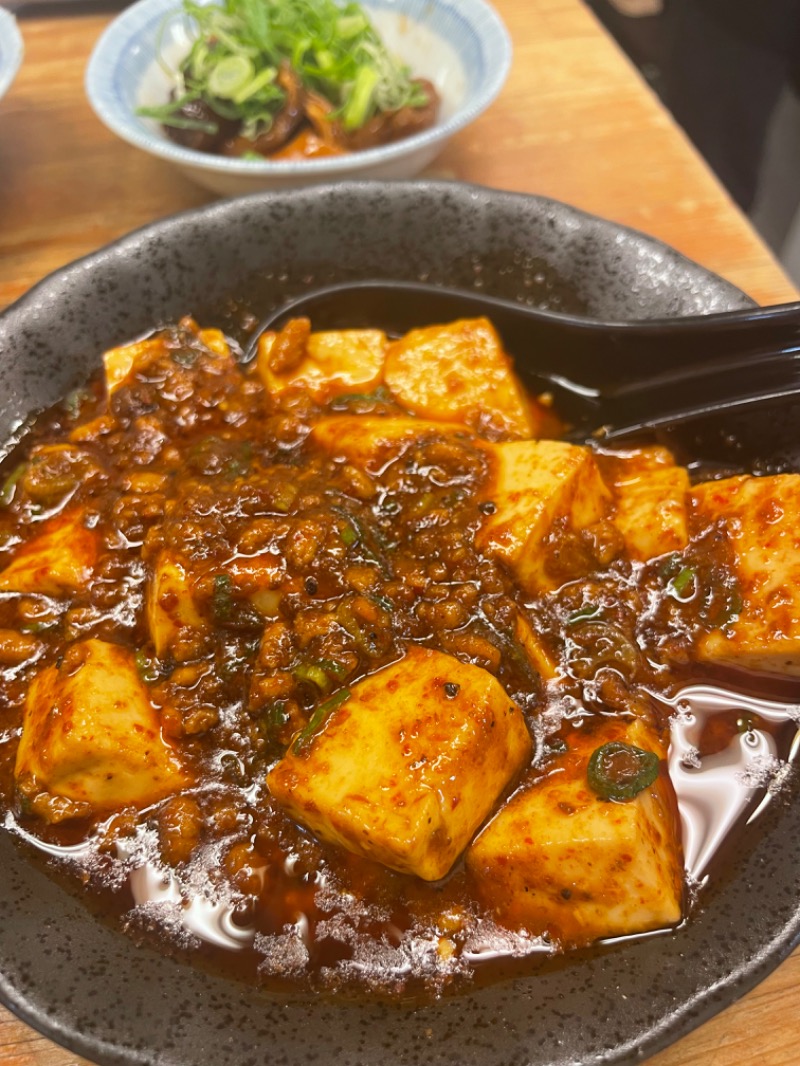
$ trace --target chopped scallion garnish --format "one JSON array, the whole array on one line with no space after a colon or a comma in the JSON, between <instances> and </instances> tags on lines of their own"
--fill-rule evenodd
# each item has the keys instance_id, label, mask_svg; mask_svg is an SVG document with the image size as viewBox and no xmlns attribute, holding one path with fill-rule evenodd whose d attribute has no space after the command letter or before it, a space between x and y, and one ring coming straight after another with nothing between
<instances>
[{"instance_id":1,"label":"chopped scallion garnish","mask_svg":"<svg viewBox=\"0 0 800 1066\"><path fill-rule=\"evenodd\" d=\"M303 87L326 98L346 132L359 128L377 112L426 105L427 92L411 78L408 68L391 55L358 2L340 4L330 0L225 0L218 4L184 0L179 10L193 22L197 35L188 54L174 71L159 57L160 64L174 77L173 100L160 106L139 108L137 113L174 128L216 133L215 124L182 113L187 104L201 102L222 118L238 122L251 140L270 128L288 97L278 75L282 64L289 64Z\"/></svg>"},{"instance_id":2,"label":"chopped scallion garnish","mask_svg":"<svg viewBox=\"0 0 800 1066\"><path fill-rule=\"evenodd\" d=\"M676 576L671 579L670 584L670 588L675 594L679 596L693 584L695 577L695 573L693 569L689 567L683 567Z\"/></svg>"},{"instance_id":3,"label":"chopped scallion garnish","mask_svg":"<svg viewBox=\"0 0 800 1066\"><path fill-rule=\"evenodd\" d=\"M602 798L619 802L633 799L642 791L654 783L658 776L660 761L657 754L620 741L614 741L602 745L591 754L587 769L588 785Z\"/></svg>"},{"instance_id":4,"label":"chopped scallion garnish","mask_svg":"<svg viewBox=\"0 0 800 1066\"><path fill-rule=\"evenodd\" d=\"M297 734L294 744L294 751L300 750L309 741L332 711L349 699L351 694L349 689L343 689L317 706L306 726Z\"/></svg>"}]
</instances>

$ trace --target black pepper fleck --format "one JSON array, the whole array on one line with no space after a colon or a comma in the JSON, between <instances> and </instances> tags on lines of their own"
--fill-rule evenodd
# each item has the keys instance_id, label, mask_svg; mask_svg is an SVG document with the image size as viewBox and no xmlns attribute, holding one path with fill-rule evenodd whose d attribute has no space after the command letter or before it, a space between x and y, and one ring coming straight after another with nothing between
<instances>
[{"instance_id":1,"label":"black pepper fleck","mask_svg":"<svg viewBox=\"0 0 800 1066\"><path fill-rule=\"evenodd\" d=\"M444 683L444 688L445 694L448 698L453 699L457 696L460 686L456 683L450 682Z\"/></svg>"}]
</instances>

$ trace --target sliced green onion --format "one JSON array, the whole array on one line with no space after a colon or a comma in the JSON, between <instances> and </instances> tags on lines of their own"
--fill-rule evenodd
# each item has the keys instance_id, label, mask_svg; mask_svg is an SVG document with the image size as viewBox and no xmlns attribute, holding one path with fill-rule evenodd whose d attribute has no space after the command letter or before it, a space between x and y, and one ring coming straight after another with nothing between
<instances>
[{"instance_id":1,"label":"sliced green onion","mask_svg":"<svg viewBox=\"0 0 800 1066\"><path fill-rule=\"evenodd\" d=\"M208 78L208 90L215 97L236 101L238 94L251 84L255 77L255 73L252 61L244 54L239 53L222 58L212 69Z\"/></svg>"},{"instance_id":2,"label":"sliced green onion","mask_svg":"<svg viewBox=\"0 0 800 1066\"><path fill-rule=\"evenodd\" d=\"M196 25L196 39L175 70L164 59L165 28L163 23L156 43L157 60L173 82L174 100L160 113L153 107L137 111L173 127L219 132L179 113L187 95L194 101L203 101L221 118L239 122L242 135L252 138L269 128L287 96L273 72L288 62L304 88L323 95L347 131L362 125L377 112L424 105L428 100L424 88L410 76L408 68L389 52L359 3L322 0L223 0L222 4L182 0L181 9Z\"/></svg>"},{"instance_id":3,"label":"sliced green onion","mask_svg":"<svg viewBox=\"0 0 800 1066\"><path fill-rule=\"evenodd\" d=\"M359 71L352 89L342 110L342 122L345 129L349 131L357 129L364 124L369 116L374 95L379 79L378 71L374 67L364 66Z\"/></svg>"},{"instance_id":4,"label":"sliced green onion","mask_svg":"<svg viewBox=\"0 0 800 1066\"><path fill-rule=\"evenodd\" d=\"M323 657L323 659L318 660L318 665L328 674L338 679L343 679L347 673L347 669L343 664Z\"/></svg>"},{"instance_id":5,"label":"sliced green onion","mask_svg":"<svg viewBox=\"0 0 800 1066\"><path fill-rule=\"evenodd\" d=\"M361 14L353 14L351 15L344 15L337 20L336 25L336 29L340 37L344 39L349 39L357 36L368 28L369 24L366 18Z\"/></svg>"},{"instance_id":6,"label":"sliced green onion","mask_svg":"<svg viewBox=\"0 0 800 1066\"><path fill-rule=\"evenodd\" d=\"M345 688L318 705L307 724L297 735L293 746L295 751L301 750L317 731L325 719L331 712L349 699L351 694L350 690Z\"/></svg>"},{"instance_id":7,"label":"sliced green onion","mask_svg":"<svg viewBox=\"0 0 800 1066\"><path fill-rule=\"evenodd\" d=\"M567 618L566 625L575 625L587 621L597 619L600 615L602 611L602 607L597 605L589 604L582 607Z\"/></svg>"},{"instance_id":8,"label":"sliced green onion","mask_svg":"<svg viewBox=\"0 0 800 1066\"><path fill-rule=\"evenodd\" d=\"M293 676L297 681L308 682L316 686L323 694L327 694L330 690L332 686L331 679L323 668L319 665L315 663L305 663L298 666L293 672Z\"/></svg>"},{"instance_id":9,"label":"sliced green onion","mask_svg":"<svg viewBox=\"0 0 800 1066\"><path fill-rule=\"evenodd\" d=\"M74 422L79 417L82 405L91 398L91 392L85 388L78 388L71 391L62 403L69 418Z\"/></svg>"},{"instance_id":10,"label":"sliced green onion","mask_svg":"<svg viewBox=\"0 0 800 1066\"><path fill-rule=\"evenodd\" d=\"M231 98L235 104L242 104L249 99L257 94L265 87L274 83L277 72L276 67L267 67L259 72L247 83Z\"/></svg>"},{"instance_id":11,"label":"sliced green onion","mask_svg":"<svg viewBox=\"0 0 800 1066\"><path fill-rule=\"evenodd\" d=\"M316 59L320 72L324 74L333 70L336 64L335 56L327 49L318 49L315 53Z\"/></svg>"},{"instance_id":12,"label":"sliced green onion","mask_svg":"<svg viewBox=\"0 0 800 1066\"><path fill-rule=\"evenodd\" d=\"M217 133L219 128L217 123L200 119L196 119L180 114L180 108L197 98L187 95L168 104L149 107L142 107L137 109L137 115L154 119L171 128L201 131L212 135Z\"/></svg>"},{"instance_id":13,"label":"sliced green onion","mask_svg":"<svg viewBox=\"0 0 800 1066\"><path fill-rule=\"evenodd\" d=\"M231 577L227 574L217 574L214 579L214 585L212 597L212 614L216 624L224 624L231 619L233 608L232 594L233 584Z\"/></svg>"},{"instance_id":14,"label":"sliced green onion","mask_svg":"<svg viewBox=\"0 0 800 1066\"><path fill-rule=\"evenodd\" d=\"M272 740L279 731L289 720L289 715L286 709L286 701L276 700L269 704L262 713L258 723L259 732L265 739Z\"/></svg>"},{"instance_id":15,"label":"sliced green onion","mask_svg":"<svg viewBox=\"0 0 800 1066\"><path fill-rule=\"evenodd\" d=\"M20 463L5 479L0 490L0 506L8 508L13 500L16 492L16 486L25 473L27 468L27 463Z\"/></svg>"},{"instance_id":16,"label":"sliced green onion","mask_svg":"<svg viewBox=\"0 0 800 1066\"><path fill-rule=\"evenodd\" d=\"M145 652L144 649L138 649L135 655L135 664L140 677L147 684L153 684L160 680L161 675L156 660Z\"/></svg>"},{"instance_id":17,"label":"sliced green onion","mask_svg":"<svg viewBox=\"0 0 800 1066\"><path fill-rule=\"evenodd\" d=\"M689 567L683 567L677 575L670 580L670 589L679 596L694 582L695 577L695 573L693 569Z\"/></svg>"},{"instance_id":18,"label":"sliced green onion","mask_svg":"<svg viewBox=\"0 0 800 1066\"><path fill-rule=\"evenodd\" d=\"M358 535L352 523L349 520L347 523L341 526L339 530L341 539L346 547L351 547L358 541Z\"/></svg>"},{"instance_id":19,"label":"sliced green onion","mask_svg":"<svg viewBox=\"0 0 800 1066\"><path fill-rule=\"evenodd\" d=\"M346 406L354 403L363 402L388 402L392 400L392 395L386 386L380 385L373 392L367 393L352 393L342 394L336 397L331 403L331 407Z\"/></svg>"},{"instance_id":20,"label":"sliced green onion","mask_svg":"<svg viewBox=\"0 0 800 1066\"><path fill-rule=\"evenodd\" d=\"M298 492L298 487L287 481L283 481L273 490L270 498L273 509L281 513L285 514L289 512L294 502Z\"/></svg>"},{"instance_id":21,"label":"sliced green onion","mask_svg":"<svg viewBox=\"0 0 800 1066\"><path fill-rule=\"evenodd\" d=\"M587 776L589 787L604 799L619 801L630 800L655 782L658 776L660 761L658 756L654 753L620 741L614 741L603 745L593 752L588 763Z\"/></svg>"},{"instance_id":22,"label":"sliced green onion","mask_svg":"<svg viewBox=\"0 0 800 1066\"><path fill-rule=\"evenodd\" d=\"M387 612L392 612L394 609L394 603L387 597L376 594L372 594L369 598L378 606L383 610Z\"/></svg>"}]
</instances>

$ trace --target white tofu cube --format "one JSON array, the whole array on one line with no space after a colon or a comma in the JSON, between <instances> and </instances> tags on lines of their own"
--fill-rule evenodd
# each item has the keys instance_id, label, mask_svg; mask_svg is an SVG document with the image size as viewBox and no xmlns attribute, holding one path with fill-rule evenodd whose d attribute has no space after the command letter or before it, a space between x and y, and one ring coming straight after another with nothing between
<instances>
[{"instance_id":1,"label":"white tofu cube","mask_svg":"<svg viewBox=\"0 0 800 1066\"><path fill-rule=\"evenodd\" d=\"M10 564L0 574L0 591L40 594L58 597L85 589L91 578L99 553L99 533L85 526L83 510L74 508L44 522L39 533L20 547Z\"/></svg>"},{"instance_id":2,"label":"white tofu cube","mask_svg":"<svg viewBox=\"0 0 800 1066\"><path fill-rule=\"evenodd\" d=\"M543 549L544 541L558 519L563 518L576 531L590 526L602 519L611 509L611 497L589 449L558 441L543 440L514 442L487 445L494 459L494 470L482 492L483 497L494 504L495 511L485 518L474 540L479 549L500 559L512 570L521 586L532 595L555 588L557 584L547 572Z\"/></svg>"},{"instance_id":3,"label":"white tofu cube","mask_svg":"<svg viewBox=\"0 0 800 1066\"><path fill-rule=\"evenodd\" d=\"M526 657L533 668L545 682L555 679L558 674L558 664L556 659L551 653L539 634L535 632L527 618L521 612L517 612L514 623L514 637L524 651Z\"/></svg>"},{"instance_id":4,"label":"white tofu cube","mask_svg":"<svg viewBox=\"0 0 800 1066\"><path fill-rule=\"evenodd\" d=\"M324 839L397 870L429 880L442 879L531 754L531 740L522 715L492 674L435 650L412 647L403 659L354 684L350 698L334 709L317 734L304 744L298 741L267 777L270 792L292 816Z\"/></svg>"},{"instance_id":5,"label":"white tofu cube","mask_svg":"<svg viewBox=\"0 0 800 1066\"><path fill-rule=\"evenodd\" d=\"M16 780L29 775L41 790L104 810L130 804L144 807L185 786L189 780L175 751L162 738L158 711L151 704L130 650L92 638L69 648L60 666L49 666L35 676L26 698L22 733L16 759Z\"/></svg>"},{"instance_id":6,"label":"white tofu cube","mask_svg":"<svg viewBox=\"0 0 800 1066\"><path fill-rule=\"evenodd\" d=\"M741 476L697 485L691 490L699 524L707 526L718 522L730 547L741 604L739 613L706 636L700 643L700 655L704 660L783 674L800 675L800 475L788 474L768 477Z\"/></svg>"},{"instance_id":7,"label":"white tofu cube","mask_svg":"<svg viewBox=\"0 0 800 1066\"><path fill-rule=\"evenodd\" d=\"M286 371L274 371L270 365L270 357L279 334L267 331L259 339L257 365L265 388L275 396L290 388L304 388L321 403L344 393L371 393L382 383L385 351L387 342L385 334L378 330L345 330L312 333L308 336L301 362Z\"/></svg>"},{"instance_id":8,"label":"white tofu cube","mask_svg":"<svg viewBox=\"0 0 800 1066\"><path fill-rule=\"evenodd\" d=\"M479 895L500 924L540 935L546 933L565 946L585 945L601 937L629 934L670 926L679 921L682 913L682 862L676 800L664 764L655 783L626 802L603 799L588 786L587 767L592 751L611 740L621 740L664 757L666 752L656 733L639 720L627 726L622 720L605 719L593 736L577 730L568 750L551 772L517 791L466 852L467 868Z\"/></svg>"},{"instance_id":9,"label":"white tofu cube","mask_svg":"<svg viewBox=\"0 0 800 1066\"><path fill-rule=\"evenodd\" d=\"M155 360L170 354L164 337L156 336L108 350L103 355L107 395L111 396L116 390L126 382L133 371L142 369ZM192 327L197 337L213 356L219 356L228 365L232 364L230 349L223 333L217 329L199 330L193 322Z\"/></svg>"},{"instance_id":10,"label":"white tofu cube","mask_svg":"<svg viewBox=\"0 0 800 1066\"><path fill-rule=\"evenodd\" d=\"M176 642L184 631L206 631L208 622L201 612L195 598L192 577L184 560L176 553L165 550L160 552L148 583L146 597L146 613L149 631L157 656L163 658L170 654Z\"/></svg>"},{"instance_id":11,"label":"white tofu cube","mask_svg":"<svg viewBox=\"0 0 800 1066\"><path fill-rule=\"evenodd\" d=\"M165 349L163 339L159 338L146 338L144 340L107 350L103 355L107 395L112 395L128 378L134 367L141 368L148 363L164 354Z\"/></svg>"},{"instance_id":12,"label":"white tofu cube","mask_svg":"<svg viewBox=\"0 0 800 1066\"><path fill-rule=\"evenodd\" d=\"M471 435L464 426L415 418L343 415L322 418L314 426L311 437L316 444L332 456L340 456L364 470L378 472L385 463L396 457L412 444L460 434Z\"/></svg>"},{"instance_id":13,"label":"white tofu cube","mask_svg":"<svg viewBox=\"0 0 800 1066\"><path fill-rule=\"evenodd\" d=\"M401 406L424 418L465 423L478 431L489 427L521 437L533 437L539 420L514 372L512 363L491 323L485 318L459 320L448 324L413 330L388 347L384 371L385 383Z\"/></svg>"},{"instance_id":14,"label":"white tofu cube","mask_svg":"<svg viewBox=\"0 0 800 1066\"><path fill-rule=\"evenodd\" d=\"M664 448L651 447L632 451L617 463L613 486L616 498L616 509L612 520L622 534L628 556L633 559L643 561L668 553L680 551L688 545L688 496L690 485L688 472L684 467L676 466L669 452Z\"/></svg>"}]
</instances>

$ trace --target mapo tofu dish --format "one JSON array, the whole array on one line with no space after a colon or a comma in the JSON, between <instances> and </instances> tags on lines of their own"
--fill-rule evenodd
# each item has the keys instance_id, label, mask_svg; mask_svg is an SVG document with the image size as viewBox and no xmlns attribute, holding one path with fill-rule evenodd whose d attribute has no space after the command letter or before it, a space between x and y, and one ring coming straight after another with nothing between
<instances>
[{"instance_id":1,"label":"mapo tofu dish","mask_svg":"<svg viewBox=\"0 0 800 1066\"><path fill-rule=\"evenodd\" d=\"M565 442L547 398L527 395L488 320L463 320L390 338L376 330L317 332L302 318L260 338L257 359L245 364L224 334L187 320L104 355L104 376L42 416L7 461L0 508L0 780L6 825L109 905L128 932L274 987L436 995L510 959L559 952L616 937L676 927L688 913L694 883L686 874L678 806L668 758L677 694L697 678L800 673L800 475L738 476L697 483L656 443L617 451ZM700 766L749 731L776 729L754 716L721 713L698 726L688 758Z\"/></svg>"}]
</instances>

